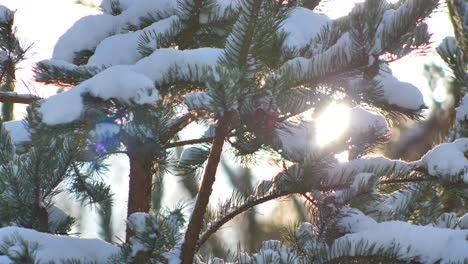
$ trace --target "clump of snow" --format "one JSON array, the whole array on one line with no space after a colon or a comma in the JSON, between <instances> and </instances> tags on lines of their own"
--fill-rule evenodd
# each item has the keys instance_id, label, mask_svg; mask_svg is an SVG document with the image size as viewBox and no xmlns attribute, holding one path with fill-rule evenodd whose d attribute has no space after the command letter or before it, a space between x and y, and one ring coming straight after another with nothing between
<instances>
[{"instance_id":1,"label":"clump of snow","mask_svg":"<svg viewBox=\"0 0 468 264\"><path fill-rule=\"evenodd\" d=\"M422 94L418 88L411 84L405 82L401 82L390 73L385 71L380 71L380 74L375 77L375 80L380 82L383 93L383 97L386 102L392 105L411 110L419 110L423 108L425 104L424 103Z\"/></svg>"},{"instance_id":2,"label":"clump of snow","mask_svg":"<svg viewBox=\"0 0 468 264\"><path fill-rule=\"evenodd\" d=\"M6 6L0 5L0 23L8 23L13 18L14 12L7 8Z\"/></svg>"},{"instance_id":3,"label":"clump of snow","mask_svg":"<svg viewBox=\"0 0 468 264\"><path fill-rule=\"evenodd\" d=\"M372 177L375 175L371 173L359 173L355 175L354 178L353 182L351 186L351 189L355 191L358 191L360 186L367 185Z\"/></svg>"},{"instance_id":4,"label":"clump of snow","mask_svg":"<svg viewBox=\"0 0 468 264\"><path fill-rule=\"evenodd\" d=\"M27 124L25 120L15 120L13 121L3 122L4 127L8 132L13 143L16 144L24 142L30 141L30 135L29 133Z\"/></svg>"},{"instance_id":5,"label":"clump of snow","mask_svg":"<svg viewBox=\"0 0 468 264\"><path fill-rule=\"evenodd\" d=\"M79 67L72 63L64 60L56 59L52 59L54 60L43 60L39 62L42 64L47 65L49 66L61 68L66 70L71 71L78 69Z\"/></svg>"},{"instance_id":6,"label":"clump of snow","mask_svg":"<svg viewBox=\"0 0 468 264\"><path fill-rule=\"evenodd\" d=\"M122 13L118 16L117 16L120 20L120 27L124 30L128 24L135 25L140 25L140 18L144 16L153 12L157 13L159 15L163 15L168 17L176 14L177 6L178 1L170 0L160 0L156 1L152 0L132 0L134 1L125 0L126 3L128 3L128 8L124 9Z\"/></svg>"},{"instance_id":7,"label":"clump of snow","mask_svg":"<svg viewBox=\"0 0 468 264\"><path fill-rule=\"evenodd\" d=\"M198 165L198 161L206 159L208 152L206 149L202 149L198 147L195 147L191 146L193 147L188 147L184 149L181 156L179 160L179 164L183 166L189 166Z\"/></svg>"},{"instance_id":8,"label":"clump of snow","mask_svg":"<svg viewBox=\"0 0 468 264\"><path fill-rule=\"evenodd\" d=\"M148 214L144 213L132 213L128 218L128 224L130 228L138 233L141 233L145 231L146 227L146 223L148 216Z\"/></svg>"},{"instance_id":9,"label":"clump of snow","mask_svg":"<svg viewBox=\"0 0 468 264\"><path fill-rule=\"evenodd\" d=\"M80 260L84 262L90 262L107 263L109 257L119 251L118 247L104 241L96 239L87 239L41 233L34 230L16 227L5 227L0 229L0 241L6 241L9 239L21 238L30 243L37 243L38 247L35 252L35 260L42 263L55 261L58 262L70 259ZM8 252L14 254L18 254L22 252L20 244L17 244L12 247L8 248Z\"/></svg>"},{"instance_id":10,"label":"clump of snow","mask_svg":"<svg viewBox=\"0 0 468 264\"><path fill-rule=\"evenodd\" d=\"M455 54L457 49L457 44L455 38L451 36L447 36L449 37L445 37L441 43L437 48L438 52L446 56L449 54Z\"/></svg>"},{"instance_id":11,"label":"clump of snow","mask_svg":"<svg viewBox=\"0 0 468 264\"><path fill-rule=\"evenodd\" d=\"M132 69L145 75L157 83L161 82L166 78L168 73L178 67L177 74L184 75L188 75L192 69L192 73L197 73L192 77L199 78L205 67L213 67L217 64L218 58L220 58L223 51L222 49L210 48L204 48L189 50L179 50L171 48L165 48L163 49L159 49L151 55L142 59L136 63ZM198 78L192 81L199 81ZM197 69L194 68L196 64Z\"/></svg>"},{"instance_id":12,"label":"clump of snow","mask_svg":"<svg viewBox=\"0 0 468 264\"><path fill-rule=\"evenodd\" d=\"M346 180L345 178L352 177L358 173L373 173L376 177L387 176L389 177L397 175L404 175L410 172L418 163L405 162L400 160L394 160L388 159L384 157L373 157L371 158L365 158L355 159L348 162L342 163L337 163L332 165L327 171L327 175L326 180L327 184L334 184L342 182ZM388 175L388 171L392 171L394 173L392 175ZM352 179L348 180L351 182Z\"/></svg>"},{"instance_id":13,"label":"clump of snow","mask_svg":"<svg viewBox=\"0 0 468 264\"><path fill-rule=\"evenodd\" d=\"M463 263L468 261L468 242L466 238L468 235L468 230L455 230L444 228L438 228L430 226L424 226L412 225L405 222L397 221L391 221L378 223L371 218L366 216L356 209L353 209L348 212L347 216L340 220L339 224L345 232L353 232L334 241L332 248L332 253L336 257L340 251L336 249L351 244L350 253L351 256L359 254L359 248L352 245L362 245L360 242L364 240L368 242L367 247L369 250L375 243L374 253L381 248L388 249L394 248L398 253L399 258L403 260L411 260L414 258L423 263L456 263Z\"/></svg>"},{"instance_id":14,"label":"clump of snow","mask_svg":"<svg viewBox=\"0 0 468 264\"><path fill-rule=\"evenodd\" d=\"M115 135L119 134L120 130L120 128L117 124L113 123L103 122L105 123L97 123L95 127L91 133L91 135L95 137L98 141L101 139L112 137Z\"/></svg>"},{"instance_id":15,"label":"clump of snow","mask_svg":"<svg viewBox=\"0 0 468 264\"><path fill-rule=\"evenodd\" d=\"M294 72L299 79L307 77L310 78L315 78L321 76L326 73L336 71L337 64L345 65L350 63L352 60L352 50L354 50L353 43L349 33L347 31L339 38L335 44L322 53L316 55L311 58L297 57L288 61L279 69L279 73L291 71ZM324 63L325 61L329 62L333 61L337 63ZM273 79L278 76L272 75Z\"/></svg>"},{"instance_id":16,"label":"clump of snow","mask_svg":"<svg viewBox=\"0 0 468 264\"><path fill-rule=\"evenodd\" d=\"M88 85L87 91L92 95L106 100L113 98L125 103L148 104L156 102L159 98L159 92L155 89L152 81L142 74L132 71L129 66L120 65L109 68L92 78Z\"/></svg>"},{"instance_id":17,"label":"clump of snow","mask_svg":"<svg viewBox=\"0 0 468 264\"><path fill-rule=\"evenodd\" d=\"M315 142L311 138L312 133L309 123L304 123L298 125L290 124L283 129L276 129L276 133L281 144L281 148L280 150L282 154L289 159L297 161L302 161L305 155L310 153L314 149Z\"/></svg>"},{"instance_id":18,"label":"clump of snow","mask_svg":"<svg viewBox=\"0 0 468 264\"><path fill-rule=\"evenodd\" d=\"M134 25L140 24L140 17L148 14L150 10L154 10L161 14L168 16L175 15L177 5L177 1L169 0L160 0L156 1L150 0L137 0L135 1L120 1L120 7L124 10L120 15L114 16L107 14L92 15L84 17L79 20L61 36L55 46L52 58L69 62L73 62L76 52L84 50L94 50L98 45L102 41L108 37L118 33L126 32L129 24ZM111 1L104 1L101 6L106 11L110 11Z\"/></svg>"},{"instance_id":19,"label":"clump of snow","mask_svg":"<svg viewBox=\"0 0 468 264\"><path fill-rule=\"evenodd\" d=\"M459 218L458 223L459 224L457 224L460 229L468 229L468 213L465 214Z\"/></svg>"},{"instance_id":20,"label":"clump of snow","mask_svg":"<svg viewBox=\"0 0 468 264\"><path fill-rule=\"evenodd\" d=\"M54 125L67 123L75 121L80 117L84 110L82 95L86 93L105 100L111 99L116 99L124 103L148 104L156 102L159 98L159 93L155 88L152 81L144 75L131 70L130 66L118 65L107 69L82 83L69 91L50 97L42 103L39 110L42 114L43 121L50 125Z\"/></svg>"},{"instance_id":21,"label":"clump of snow","mask_svg":"<svg viewBox=\"0 0 468 264\"><path fill-rule=\"evenodd\" d=\"M81 18L60 37L54 48L52 58L56 60L63 60L72 63L75 57L75 53L84 50L94 50L101 41L111 35L115 34L119 28L119 23L116 23L116 17L104 14L102 15L92 15Z\"/></svg>"},{"instance_id":22,"label":"clump of snow","mask_svg":"<svg viewBox=\"0 0 468 264\"><path fill-rule=\"evenodd\" d=\"M198 110L202 109L206 110L211 108L210 106L212 102L212 99L208 92L192 92L184 97L184 102L187 106L189 110Z\"/></svg>"},{"instance_id":23,"label":"clump of snow","mask_svg":"<svg viewBox=\"0 0 468 264\"><path fill-rule=\"evenodd\" d=\"M384 13L382 19L376 31L374 42L374 44L370 50L369 55L379 54L382 50L382 40L383 36L388 29L389 26L390 28L393 24L393 20L395 16L395 10L391 9L384 11ZM371 57L373 60L373 56L369 56L371 60ZM372 61L369 62L372 63Z\"/></svg>"},{"instance_id":24,"label":"clump of snow","mask_svg":"<svg viewBox=\"0 0 468 264\"><path fill-rule=\"evenodd\" d=\"M429 174L437 177L444 181L453 182L459 181L461 178L466 183L468 183L468 161L464 154L468 152L468 138L460 138L451 143L446 143L438 145L423 156L420 162L423 166L427 168Z\"/></svg>"},{"instance_id":25,"label":"clump of snow","mask_svg":"<svg viewBox=\"0 0 468 264\"><path fill-rule=\"evenodd\" d=\"M377 223L375 220L370 217L369 217L364 214L359 210L354 208L351 208L343 213L347 215L341 219L340 220L338 224L342 232L350 233L357 232L367 229L368 227L372 227L376 225Z\"/></svg>"},{"instance_id":26,"label":"clump of snow","mask_svg":"<svg viewBox=\"0 0 468 264\"><path fill-rule=\"evenodd\" d=\"M468 95L465 95L462 99L460 104L459 107L456 108L456 119L458 122L462 122L468 119Z\"/></svg>"},{"instance_id":27,"label":"clump of snow","mask_svg":"<svg viewBox=\"0 0 468 264\"><path fill-rule=\"evenodd\" d=\"M114 35L103 40L97 47L94 54L89 59L87 65L104 65L108 66L122 64L133 64L143 57L138 48L141 36L148 34L160 34L165 32L170 29L171 25L178 20L176 16L172 16L168 18L160 20L145 28L145 29L127 33ZM155 43L153 48L156 49L157 47Z\"/></svg>"},{"instance_id":28,"label":"clump of snow","mask_svg":"<svg viewBox=\"0 0 468 264\"><path fill-rule=\"evenodd\" d=\"M288 34L284 42L284 47L291 49L295 49L299 50L307 46L312 40L315 37L320 33L321 28L331 20L326 15L318 14L306 8L299 7L291 10L288 16L284 21L280 28L280 30Z\"/></svg>"},{"instance_id":29,"label":"clump of snow","mask_svg":"<svg viewBox=\"0 0 468 264\"><path fill-rule=\"evenodd\" d=\"M385 117L380 114L374 113L363 108L359 107L355 107L350 110L350 126L349 128L351 135L356 135L365 133L371 130L380 135L386 134L390 130L387 123Z\"/></svg>"},{"instance_id":30,"label":"clump of snow","mask_svg":"<svg viewBox=\"0 0 468 264\"><path fill-rule=\"evenodd\" d=\"M280 241L271 240L263 242L262 246L259 252L250 258L251 257L245 256L241 257L247 262L240 262L243 263L256 263L260 264L275 263L299 263L298 257L296 253L292 250L282 245Z\"/></svg>"}]
</instances>

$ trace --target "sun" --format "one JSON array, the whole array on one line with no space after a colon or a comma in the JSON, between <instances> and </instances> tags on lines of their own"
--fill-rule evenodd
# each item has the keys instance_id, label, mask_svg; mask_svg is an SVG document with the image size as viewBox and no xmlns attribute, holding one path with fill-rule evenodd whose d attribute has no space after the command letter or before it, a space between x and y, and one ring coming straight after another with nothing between
<instances>
[{"instance_id":1,"label":"sun","mask_svg":"<svg viewBox=\"0 0 468 264\"><path fill-rule=\"evenodd\" d=\"M316 121L317 122L316 139L316 143L320 146L324 146L337 139L345 132L349 125L350 117L350 108L346 105L333 102L322 112Z\"/></svg>"}]
</instances>

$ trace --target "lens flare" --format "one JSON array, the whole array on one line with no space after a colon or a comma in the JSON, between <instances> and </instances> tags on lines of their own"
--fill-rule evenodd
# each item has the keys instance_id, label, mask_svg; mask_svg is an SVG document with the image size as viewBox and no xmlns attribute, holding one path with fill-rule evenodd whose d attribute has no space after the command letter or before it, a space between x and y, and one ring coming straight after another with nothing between
<instances>
[{"instance_id":1,"label":"lens flare","mask_svg":"<svg viewBox=\"0 0 468 264\"><path fill-rule=\"evenodd\" d=\"M323 146L337 139L345 132L349 125L350 114L349 113L350 108L343 104L331 103L321 114L317 120L316 142L319 146Z\"/></svg>"}]
</instances>

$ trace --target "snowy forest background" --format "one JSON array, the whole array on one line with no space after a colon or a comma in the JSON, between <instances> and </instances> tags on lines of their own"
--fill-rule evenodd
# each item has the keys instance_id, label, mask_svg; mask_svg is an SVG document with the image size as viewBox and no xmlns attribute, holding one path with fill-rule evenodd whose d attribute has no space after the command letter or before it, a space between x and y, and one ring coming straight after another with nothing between
<instances>
[{"instance_id":1,"label":"snowy forest background","mask_svg":"<svg viewBox=\"0 0 468 264\"><path fill-rule=\"evenodd\" d=\"M446 3L441 2L431 20L429 20L429 32L434 32L431 44L409 55L410 59L405 58L392 63L393 74L400 80L375 76L386 73L368 70L377 64L370 60L364 74L371 74L375 80L399 87L398 82L411 80L415 86L405 84L386 97L387 102L398 108L393 109L388 106L381 109L391 112L383 115L372 113L363 108L350 108L336 102L347 102L338 98L326 102L334 107L315 106L324 111L315 125L326 127L319 134L321 147L330 146L330 142L342 140L342 135L335 130L347 129L339 124L349 122L354 134L351 138L356 140L359 131L376 142L352 141L349 147L335 146L339 151L330 151L341 162L351 158L360 160L364 154L366 158L384 155L394 160L401 159L414 163L370 158L373 162L360 164L356 161L347 168L346 165L330 168L330 175L352 179L348 187L330 191L300 193L301 195L291 195L259 206L223 226L200 250L202 258L195 261L213 262L212 256L222 257L244 263L303 263L335 261L343 261L335 256L383 255L392 261L398 260L404 262L410 260L431 263L440 260L442 263L462 263L467 260L466 253L468 248L465 229L467 228L466 183L467 183L468 163L465 157L468 151L467 144L464 139L443 146L421 160L420 158L437 143L452 142L465 135L466 109L462 107L466 100L461 100L466 92L466 60L462 60L461 68L453 61L447 65L433 51L440 44L439 53L449 56L455 52L456 39L448 39L442 42L443 35L452 35L452 21L449 18ZM174 211L161 210L161 217L168 220L155 219L141 214L129 219L139 237L133 240L125 237L126 214L127 214L128 174L129 170L127 158L122 154L117 154L105 161L110 164L108 172L103 168L102 178L109 183L113 194L113 210L103 209L103 203L89 204L89 201L81 205L64 192L53 197L54 205L47 208L49 217L64 217L63 211L79 220L72 226L71 233L78 232L79 237L98 237L113 243L124 243L119 254L117 247L95 240L68 240L62 236L60 239L23 230L2 228L0 234L5 242L0 250L4 263L74 259L73 261L97 261L97 263L111 261L140 263L141 260L179 263L180 234L158 242L174 247L153 246L148 250L148 240L155 241L152 232L158 234L158 228L146 230L149 221L171 234L181 233L178 226L176 229L164 221L179 221L172 218ZM254 159L259 160L259 165L252 161L252 155L246 158L235 157L235 151L226 151L216 179L211 207L229 211L237 206L235 203L248 201L252 189L258 193L273 191L269 184L280 179L285 170L287 176L291 170L291 176L301 170L293 164L298 161L297 151L303 151L304 145L308 144L288 137L288 134L280 136L283 153L280 150L279 156L263 153ZM54 60L42 62L42 66L35 69L41 81L56 84L45 88L39 83L28 83L28 75L18 75L16 89L20 93L31 93L37 97L29 97L36 101L37 97L46 98L57 91L57 85L69 89L70 86L78 85L82 80L67 83L69 76L53 75L60 71L52 67L62 67L70 72L80 73L81 69L56 59L81 64L73 60L72 46L79 47L83 40L78 32L74 37L62 41L62 46L54 50ZM189 174L201 176L202 170L185 169L182 177L168 174L155 183L156 186L164 186L163 193L156 191L152 201L152 208L158 210L167 207L171 209L182 208L182 212L189 215L193 202L190 201L196 195L198 176L187 176ZM344 245L332 249L324 244L324 241L307 238L318 234L313 232L330 232L330 239L337 236L331 231L334 227L325 227L321 230L307 224L298 225L297 223L317 221L315 225L324 219L313 219L319 210L324 218L320 204L352 204L361 209L340 209L346 216L340 225L349 225L345 231L358 234L356 237L347 237L353 246ZM289 29L296 38L286 38L286 46L308 45L310 34L318 34L318 29L304 25L311 21L324 26L326 19L314 17L301 8L285 15L285 18L292 13L296 15ZM79 115L70 104L51 100L41 106L42 119L47 125L74 122L70 115ZM108 49L88 60L88 65L110 64L122 64L117 55L115 60L112 57L116 54L122 55L113 42L104 43L101 50ZM185 98L184 103L191 110L203 109L223 114L218 105L213 108L206 97L209 95L198 90ZM375 221L402 220L410 223L437 227L435 229L413 230L399 221L378 226L373 219L360 213L366 210L359 207L359 203L368 203L380 210L381 215L374 215ZM198 125L191 125L180 132L176 140L193 139L213 134L214 127L205 131L210 123L213 126L213 120L205 116L209 122L205 121ZM329 15L334 19L346 15L353 7L350 1L326 1L315 7L317 12L340 11ZM182 155L178 165L198 165L200 153L203 156L206 145L193 148L175 148L173 153L176 157ZM425 180L423 167L426 166L426 173L440 181L440 186L429 192L433 197L414 197L414 193L423 192L427 186L407 184L407 182ZM69 25L86 13L99 14L93 7L98 7L100 3L90 1L72 5ZM25 132L21 122L6 122L4 126L15 144L32 140ZM363 197L378 184L374 177L382 177L381 181L404 180L381 191L376 202L368 202L376 197ZM122 95L122 101L134 100L138 105L153 102L160 94L141 94L141 91L135 90L139 97L132 97L134 94ZM178 63L200 63L200 65L213 65L213 53L193 54L190 61L182 59ZM119 75L126 76L126 68L115 68L99 75L105 83ZM98 127L108 135L116 132L111 123L97 123L90 137L99 138ZM103 1L104 10L110 14L121 8L131 10L131 2L121 1L121 7L111 4L111 1ZM111 148L118 153L120 149L115 142L105 142L104 149L95 146L96 151L102 154ZM271 103L263 103L263 111L267 109L267 113L260 121L269 129ZM138 38L139 52L147 57L153 51L141 45L146 39ZM402 240L393 240L396 246L389 248L390 238L385 238L390 229ZM51 225L42 230L40 226L33 229L62 234L58 225ZM150 17L156 21L165 20L165 22L154 26L156 31L170 23L162 14L160 18ZM155 37L147 34L146 45L161 45ZM100 98L113 97L112 93L104 90L93 92ZM37 42L27 34L20 34L22 40L27 40L21 44L28 46L28 41ZM136 81L134 78L118 80L124 84L130 80L147 87L147 81ZM150 24L137 16L128 16L134 23ZM25 226L18 219L2 225ZM310 132L301 130L304 125L294 126L300 136ZM372 232L376 237L364 234L365 229L376 225ZM247 255L238 255L238 251L259 253L248 258ZM4 4L13 9L19 4L6 1ZM93 75L101 70L82 68ZM269 242L262 245L263 241L276 239L286 243ZM347 77L340 80L349 84L354 81ZM340 56L350 57L350 51L345 50ZM379 58L379 61L392 61L393 57ZM238 189L237 196L231 196L231 189ZM17 64L24 68L31 68L29 63ZM343 263L363 260L348 258ZM424 103L430 107L418 113ZM21 106L15 118L22 118ZM35 45L28 53L34 58ZM422 113L423 118L416 122L410 120L415 119ZM453 229L454 232L443 232L442 228ZM63 223L65 228L70 223L68 218ZM179 55L170 53L164 59ZM422 94L413 89L416 86L422 90ZM327 221L333 222L337 219L331 216ZM237 149L240 143L230 142ZM191 76L193 68L184 73ZM306 1L302 5L321 1ZM455 2L461 6L466 7L462 1ZM432 240L430 245L422 243L427 240ZM39 130L50 131L40 125ZM391 124L390 137L386 134ZM442 208L433 205L442 202ZM404 55L411 50L399 51ZM150 252L149 256L137 252ZM273 182L272 175L279 174ZM22 145L16 145L20 153ZM369 154L371 148L379 147ZM41 51L46 45L37 47ZM412 215L411 209L419 213ZM366 259L371 263L377 259ZM138 27L129 29L137 32ZM63 2L54 4L66 6ZM381 72L386 66L380 65ZM417 37L413 41L423 41ZM285 57L298 55L285 54ZM306 242L300 241L303 235ZM273 125L277 128L276 118ZM366 132L366 126L372 129ZM431 239L440 239L437 243ZM38 241L38 245L29 241ZM256 187L255 182L262 182ZM48 59L49 55L40 59ZM336 83L337 87L344 83ZM253 119L257 118L255 115L250 116ZM91 56L82 54L86 58Z\"/></svg>"}]
</instances>

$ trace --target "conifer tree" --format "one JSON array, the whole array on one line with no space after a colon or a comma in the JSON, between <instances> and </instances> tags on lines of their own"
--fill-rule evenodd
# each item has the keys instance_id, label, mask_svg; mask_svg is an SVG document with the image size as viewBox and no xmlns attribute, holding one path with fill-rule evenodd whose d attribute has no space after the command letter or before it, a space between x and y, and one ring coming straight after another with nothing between
<instances>
[{"instance_id":1,"label":"conifer tree","mask_svg":"<svg viewBox=\"0 0 468 264\"><path fill-rule=\"evenodd\" d=\"M384 0L368 0L355 5L349 15L332 20L314 9L323 1L226 0L104 0L101 5L104 14L81 18L58 40L51 60L39 62L35 69L37 81L68 88L63 92L46 99L31 97L26 120L5 122L0 128L0 255L11 261L74 263L225 263L222 259L201 256L198 251L225 223L260 204L283 197L300 196L307 201L309 221L298 226L288 237L288 242L266 241L256 254L239 252L226 261L244 263L462 263L468 262L468 216L467 212L468 180L468 107L466 62L461 47L452 39L445 40L437 50L452 70L457 87L464 96L459 100L453 129L446 143L436 146L419 160L413 162L368 156L373 149L388 138L389 125L403 118L420 119L425 106L418 88L394 78L387 64L408 55L425 51L431 39L425 20L438 6L437 0L408 0L390 3ZM106 158L117 153L127 154L130 166L126 240L116 247L105 242L49 235L69 233L74 219L54 205L54 196L67 189L79 201L97 205L103 227L109 226L115 191L100 176L106 169ZM263 180L252 188L235 190L229 199L213 208L209 203L220 160L229 158L227 151L246 160L267 155L281 166L282 170L270 180ZM186 178L195 176L202 167L201 182L190 211L180 206L170 210L162 208L151 198L160 196L162 177L173 171ZM317 116L333 101L350 105L350 126L340 138L325 146L316 143ZM178 133L194 121L206 123L206 131L202 138L179 139ZM348 162L339 162L334 156L344 151L350 152ZM51 252L51 247L68 244L69 252ZM186 146L180 158L174 158L173 148ZM465 4L457 12L468 14ZM104 229L106 240L113 235ZM19 103L25 96L12 97Z\"/></svg>"},{"instance_id":2,"label":"conifer tree","mask_svg":"<svg viewBox=\"0 0 468 264\"><path fill-rule=\"evenodd\" d=\"M1 5L0 7L0 91L7 93L2 94L6 98L8 94L15 92L16 70L18 63L25 59L25 55L32 46L21 43L17 35L17 31L14 25L14 12ZM13 119L13 108L14 104L2 97L2 114L1 118L4 121L9 121Z\"/></svg>"}]
</instances>

